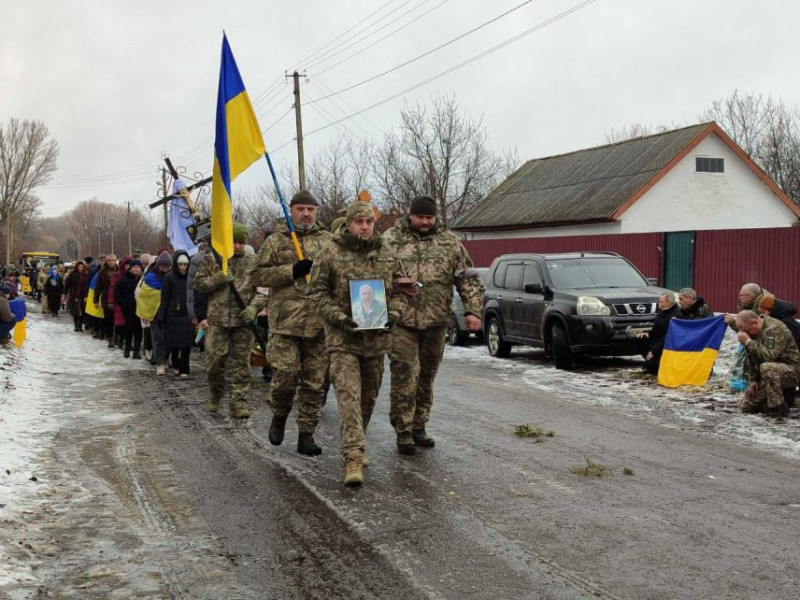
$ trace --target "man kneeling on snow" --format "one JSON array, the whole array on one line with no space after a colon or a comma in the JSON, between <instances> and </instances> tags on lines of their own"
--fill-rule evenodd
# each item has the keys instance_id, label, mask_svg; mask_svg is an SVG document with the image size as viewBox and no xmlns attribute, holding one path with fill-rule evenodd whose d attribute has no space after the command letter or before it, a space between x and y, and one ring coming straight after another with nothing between
<instances>
[{"instance_id":1,"label":"man kneeling on snow","mask_svg":"<svg viewBox=\"0 0 800 600\"><path fill-rule=\"evenodd\" d=\"M760 316L752 310L743 310L737 316L738 341L744 346L748 359L751 382L739 404L742 412L748 413L763 412L764 416L781 417L788 415L788 407L784 397L784 390L793 390L800 381L800 353L790 331L782 322L767 316Z\"/></svg>"}]
</instances>

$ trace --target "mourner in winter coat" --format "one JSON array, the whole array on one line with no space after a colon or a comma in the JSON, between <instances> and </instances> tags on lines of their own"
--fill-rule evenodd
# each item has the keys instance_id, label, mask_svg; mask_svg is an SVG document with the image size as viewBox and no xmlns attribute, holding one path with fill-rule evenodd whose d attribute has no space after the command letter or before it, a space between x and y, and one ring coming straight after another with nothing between
<instances>
[{"instance_id":1,"label":"mourner in winter coat","mask_svg":"<svg viewBox=\"0 0 800 600\"><path fill-rule=\"evenodd\" d=\"M87 275L87 265L82 261L77 261L72 270L66 277L63 292L67 299L67 309L73 317L75 331L82 331L82 325L84 313L84 299L85 282Z\"/></svg>"},{"instance_id":2,"label":"mourner in winter coat","mask_svg":"<svg viewBox=\"0 0 800 600\"><path fill-rule=\"evenodd\" d=\"M658 305L659 309L654 321L652 329L648 332L637 335L642 342L643 348L643 355L645 359L644 369L652 374L657 374L659 369L662 354L670 320L676 316L680 311L680 307L676 303L672 292L660 294Z\"/></svg>"},{"instance_id":3,"label":"mourner in winter coat","mask_svg":"<svg viewBox=\"0 0 800 600\"><path fill-rule=\"evenodd\" d=\"M57 316L61 306L61 300L63 289L63 280L56 266L52 266L44 285L44 292L47 299L48 312L54 316Z\"/></svg>"},{"instance_id":4,"label":"mourner in winter coat","mask_svg":"<svg viewBox=\"0 0 800 600\"><path fill-rule=\"evenodd\" d=\"M713 317L715 312L707 305L703 298L699 297L693 288L684 288L679 291L678 302L680 309L674 318L689 320L695 320Z\"/></svg>"},{"instance_id":5,"label":"mourner in winter coat","mask_svg":"<svg viewBox=\"0 0 800 600\"><path fill-rule=\"evenodd\" d=\"M185 251L181 250L174 255L172 271L166 274L163 281L161 292L161 301L155 321L163 328L165 349L171 356L171 364L176 373L182 377L188 377L191 347L195 336L195 329L188 311L187 302L187 279L189 263L189 256Z\"/></svg>"},{"instance_id":6,"label":"mourner in winter coat","mask_svg":"<svg viewBox=\"0 0 800 600\"><path fill-rule=\"evenodd\" d=\"M114 294L115 306L119 308L124 320L123 336L124 344L124 357L128 359L133 352L133 359L141 359L142 328L140 319L136 314L136 301L135 292L142 275L142 263L135 259L129 262L127 271L123 274L115 285Z\"/></svg>"}]
</instances>

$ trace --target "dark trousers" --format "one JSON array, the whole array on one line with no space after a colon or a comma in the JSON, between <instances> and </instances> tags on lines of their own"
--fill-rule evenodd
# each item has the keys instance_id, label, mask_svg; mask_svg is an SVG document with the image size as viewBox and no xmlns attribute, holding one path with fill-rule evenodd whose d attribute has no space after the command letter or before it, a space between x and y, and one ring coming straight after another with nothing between
<instances>
[{"instance_id":1,"label":"dark trousers","mask_svg":"<svg viewBox=\"0 0 800 600\"><path fill-rule=\"evenodd\" d=\"M126 324L124 328L124 339L125 349L128 351L132 350L137 354L140 350L143 336L143 332L140 320L138 318L134 318L129 322L126 318Z\"/></svg>"},{"instance_id":2,"label":"dark trousers","mask_svg":"<svg viewBox=\"0 0 800 600\"><path fill-rule=\"evenodd\" d=\"M113 340L114 326L114 317L113 310L106 310L106 313L102 321L101 326L102 335L109 340Z\"/></svg>"},{"instance_id":3,"label":"dark trousers","mask_svg":"<svg viewBox=\"0 0 800 600\"><path fill-rule=\"evenodd\" d=\"M175 348L171 348L171 355L170 362L173 368L177 368L179 370L179 374L189 374L189 366L191 347L187 346L188 347Z\"/></svg>"}]
</instances>

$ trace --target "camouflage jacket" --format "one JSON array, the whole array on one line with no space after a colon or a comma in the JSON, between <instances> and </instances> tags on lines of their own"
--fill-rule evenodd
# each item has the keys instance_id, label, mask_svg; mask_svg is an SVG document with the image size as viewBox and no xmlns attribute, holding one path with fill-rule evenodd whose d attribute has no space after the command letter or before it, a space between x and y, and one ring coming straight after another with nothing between
<instances>
[{"instance_id":1,"label":"camouflage jacket","mask_svg":"<svg viewBox=\"0 0 800 600\"><path fill-rule=\"evenodd\" d=\"M349 281L359 279L383 279L388 307L388 317L396 322L401 318L408 297L402 294L392 294L393 280L403 274L402 265L392 250L382 242L381 236L377 231L369 242L361 242L341 228L333 236L334 243L323 249L315 261L312 269L310 286L316 308L325 322L326 345L329 352L341 351L363 356L379 356L388 352L392 337L385 332L376 330L349 332L340 327L340 318L352 317Z\"/></svg>"},{"instance_id":2,"label":"camouflage jacket","mask_svg":"<svg viewBox=\"0 0 800 600\"><path fill-rule=\"evenodd\" d=\"M315 337L322 332L323 326L322 318L313 308L306 278L292 279L292 266L298 260L288 227L284 224L278 231L267 238L259 252L257 261L249 270L252 283L257 286L269 287L269 325L272 332L285 335L309 338ZM332 244L332 235L318 224L306 232L296 231L304 258L315 260L323 249Z\"/></svg>"},{"instance_id":3,"label":"camouflage jacket","mask_svg":"<svg viewBox=\"0 0 800 600\"><path fill-rule=\"evenodd\" d=\"M242 309L238 304L230 290L229 284L218 285L215 280L216 276L220 271L220 266L216 263L213 253L208 252L195 276L194 283L194 290L208 295L207 319L209 324L232 328L246 326L238 316ZM267 305L267 296L256 293L255 287L251 282L247 271L257 260L255 256L249 253L231 257L228 262L228 273L234 277L234 285L246 306L253 305L259 310Z\"/></svg>"},{"instance_id":4,"label":"camouflage jacket","mask_svg":"<svg viewBox=\"0 0 800 600\"><path fill-rule=\"evenodd\" d=\"M759 366L766 362L775 362L787 364L793 368L796 374L800 377L800 353L791 332L785 324L778 320L768 316L763 316L763 326L758 335L746 343L745 348L752 378L759 379Z\"/></svg>"},{"instance_id":5,"label":"camouflage jacket","mask_svg":"<svg viewBox=\"0 0 800 600\"><path fill-rule=\"evenodd\" d=\"M474 266L465 248L453 233L438 226L425 236L410 228L408 217L404 217L384 234L384 240L397 254L406 270L406 276L415 276L422 285L416 297L410 299L401 324L406 328L423 329L448 325L451 318L453 288L454 284L464 304L465 313L481 316L482 297L481 284L479 278L466 276L465 271Z\"/></svg>"}]
</instances>

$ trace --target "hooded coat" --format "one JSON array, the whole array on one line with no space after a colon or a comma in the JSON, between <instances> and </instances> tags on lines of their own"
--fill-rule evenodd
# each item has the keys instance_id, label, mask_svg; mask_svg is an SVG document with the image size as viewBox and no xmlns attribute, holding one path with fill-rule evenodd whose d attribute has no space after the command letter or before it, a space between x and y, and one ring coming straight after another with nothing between
<instances>
[{"instance_id":1,"label":"hooded coat","mask_svg":"<svg viewBox=\"0 0 800 600\"><path fill-rule=\"evenodd\" d=\"M188 267L186 272L180 273L178 266L178 258L182 255L188 258L188 254L181 250L175 253L172 270L165 275L162 283L161 294L161 300L156 318L156 322L163 324L165 335L165 347L169 349L174 348L190 347L194 341L195 333L195 327L191 322L187 304L187 285Z\"/></svg>"},{"instance_id":2,"label":"hooded coat","mask_svg":"<svg viewBox=\"0 0 800 600\"><path fill-rule=\"evenodd\" d=\"M77 267L68 274L65 280L64 293L67 297L67 307L70 313L74 317L81 317L83 314L84 295L86 286L87 268L84 263L79 263L84 266L83 271L79 271Z\"/></svg>"}]
</instances>

